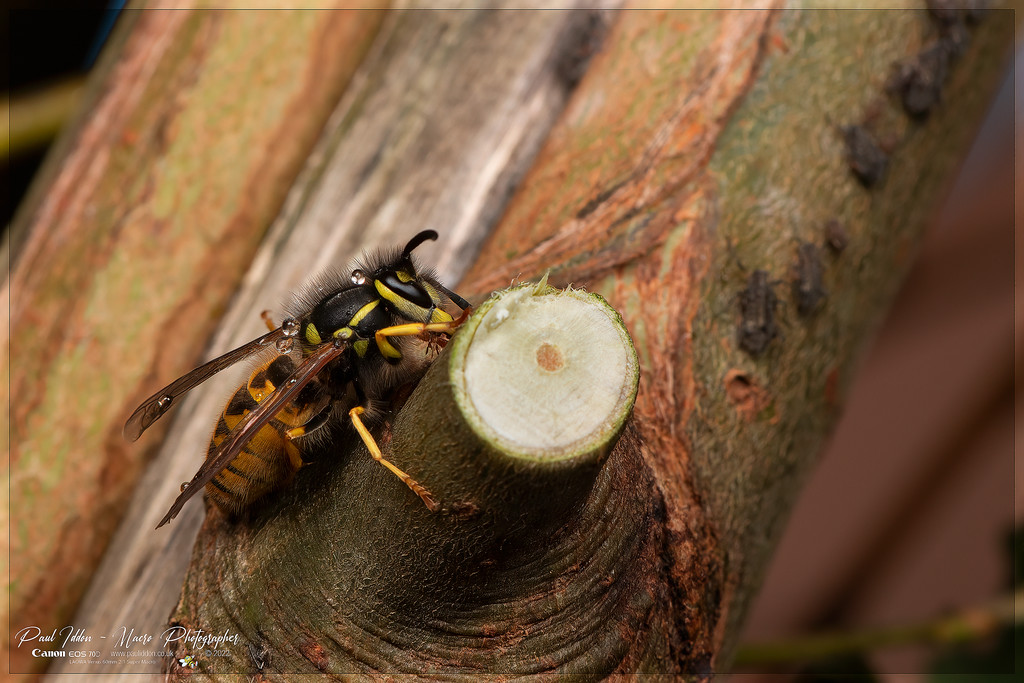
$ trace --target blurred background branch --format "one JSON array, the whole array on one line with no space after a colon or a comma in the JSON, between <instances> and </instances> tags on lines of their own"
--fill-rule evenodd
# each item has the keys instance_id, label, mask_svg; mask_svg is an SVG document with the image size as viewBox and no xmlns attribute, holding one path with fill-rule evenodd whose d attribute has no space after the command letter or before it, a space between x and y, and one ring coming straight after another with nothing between
<instances>
[{"instance_id":1,"label":"blurred background branch","mask_svg":"<svg viewBox=\"0 0 1024 683\"><path fill-rule=\"evenodd\" d=\"M739 647L734 665L737 671L803 666L824 660L912 645L925 645L933 647L966 644L990 638L1003 628L1020 625L1024 620L1024 590L1019 590L986 604L960 609L951 614L918 623L837 632L810 634L806 636L774 641L744 644Z\"/></svg>"},{"instance_id":2,"label":"blurred background branch","mask_svg":"<svg viewBox=\"0 0 1024 683\"><path fill-rule=\"evenodd\" d=\"M6 117L0 124L0 154L13 158L44 148L53 141L59 131L78 106L85 83L85 77L72 77L32 91L13 94L10 98Z\"/></svg>"}]
</instances>

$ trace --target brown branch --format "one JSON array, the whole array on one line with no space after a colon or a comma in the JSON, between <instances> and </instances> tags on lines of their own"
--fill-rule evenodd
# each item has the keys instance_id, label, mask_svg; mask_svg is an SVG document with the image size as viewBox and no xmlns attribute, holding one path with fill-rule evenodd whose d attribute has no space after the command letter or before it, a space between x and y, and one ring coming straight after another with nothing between
<instances>
[{"instance_id":1,"label":"brown branch","mask_svg":"<svg viewBox=\"0 0 1024 683\"><path fill-rule=\"evenodd\" d=\"M643 375L636 410L637 439L624 439L597 481L619 482L634 499L618 504L644 520L643 532L619 520L644 548L631 567L639 601L618 602L618 623L645 645L620 658L605 659L601 631L587 631L578 593L545 615L581 624L579 638L557 651L543 648L541 624L521 621L511 595L490 592L497 586L535 585L536 610L549 604L539 576L568 578L538 570L532 559L555 568L560 545L528 552L546 537L542 527L515 539L497 567L508 570L477 589L476 535L463 536L451 523L428 522L414 502L406 512L369 502L364 488L385 483L344 474L352 502L379 525L369 567L422 557L420 543L439 548L423 574L404 564L396 586L387 570L327 571L344 596L362 606L357 629L395 642L356 640L346 618L328 635L318 628L268 642L271 671L535 672L584 670L707 673L728 663L736 633L799 486L833 423L853 372L853 360L883 312L909 262L905 255L965 149L978 119L1013 40L998 21L980 23L944 86L944 103L923 122L908 117L883 89L886 75L930 41L938 28L925 13L845 13L841 22L828 12L793 12L679 15L627 11L621 15L462 290L483 292L512 278L538 277L550 267L552 281L583 283L603 293L621 312L637 344ZM290 544L274 516L301 514L279 508L246 531L209 522L178 618L191 627L228 620L248 638L262 639L253 601L276 593L274 632L302 623L313 605L300 596L306 589L328 601L323 578L293 564L219 587L227 607L207 604L213 568L295 555L325 567L326 546L312 545L317 538L338 539L331 552L365 557L369 550L331 515L302 516L309 528L288 527L301 540ZM817 249L814 281L794 290L793 282L812 269L798 260L801 243L825 244L825 227L832 218L844 222L849 242L837 258ZM756 355L738 345L737 327L753 311L779 330ZM869 142L887 159L869 188L860 176L874 162L860 158ZM445 481L444 459L424 458L416 479ZM802 312L791 292L818 285L828 296ZM738 306L754 269L765 272L755 306ZM346 606L329 603L313 620L348 614ZM848 148L850 126L863 132L864 145ZM266 578L296 574L300 590ZM418 538L385 530L408 526L421 532ZM593 650L597 659L577 660L577 650ZM657 607L636 611L645 594ZM597 605L614 585L588 598ZM571 532L579 522L555 515ZM428 655L409 653L413 641ZM470 648L461 636L479 636Z\"/></svg>"},{"instance_id":2,"label":"brown branch","mask_svg":"<svg viewBox=\"0 0 1024 683\"><path fill-rule=\"evenodd\" d=\"M1019 591L997 599L989 603L959 610L952 614L917 623L885 627L867 628L852 631L815 634L782 640L743 644L738 648L735 664L738 669L763 669L767 667L793 667L838 657L874 652L888 648L912 645L946 646L976 642L992 637L999 629L1021 624L1024 620L1024 591Z\"/></svg>"},{"instance_id":3,"label":"brown branch","mask_svg":"<svg viewBox=\"0 0 1024 683\"><path fill-rule=\"evenodd\" d=\"M905 272L920 230L964 151L1012 45L1012 24L992 17L964 25L971 38L952 52L927 117L905 113L906 76L887 91L886 82L945 35L937 20L923 12L674 12L629 11L613 15L615 23L460 291L485 293L515 278L538 278L550 267L552 282L584 284L613 303L636 342L642 377L634 419L580 505L495 526L510 545L502 547L469 505L433 519L415 497L407 504L387 503L387 496L409 492L358 449L324 482L297 487L251 521L230 526L212 515L199 542L177 619L195 627L230 626L241 640L227 661L250 673L307 671L418 672L635 671L705 673L728 665L735 637L794 498L841 406L857 357ZM507 141L525 139L518 112L537 111L536 100L492 97L490 106L454 113L429 97L441 83L452 107L487 83L466 64L553 64L561 46L587 43L553 38L521 15L455 15L414 35L436 47L438 68L401 81L400 117L387 107L387 68L403 40L380 45L368 88L357 88L319 151L340 156L354 169L328 183L338 200L292 207L311 223L353 225L352 232L324 232L311 244L349 247L366 225L388 238L439 219L430 198L454 200L453 183L485 210L453 216L450 226L488 225L522 166ZM791 295L801 242L823 245L825 226L834 219L846 226L847 247L820 264L825 299L803 317ZM755 358L737 344L741 294L757 270L766 274L750 308L779 329ZM466 61L491 55L498 16L526 45L543 45L543 59ZM447 449L435 448L438 457L403 463L426 483L445 481ZM425 432L405 427L433 404L407 405L394 424L393 449ZM163 145L179 141L184 133L171 112L141 129ZM478 119L501 122L512 137L459 135ZM524 68L500 72L509 84L551 72ZM37 318L65 323L66 309L36 308ZM154 364L165 379L187 352ZM37 339L63 338L63 326L38 328ZM187 173L169 184L180 192L199 186ZM177 331L190 309L181 308L162 329ZM373 143L346 147L353 130ZM449 163L461 150L479 164ZM586 628L587 605L602 628ZM269 634L261 631L263 614L274 614ZM183 449L195 461L202 445Z\"/></svg>"},{"instance_id":4,"label":"brown branch","mask_svg":"<svg viewBox=\"0 0 1024 683\"><path fill-rule=\"evenodd\" d=\"M120 434L125 416L146 393L154 378L182 372L194 362L265 231L282 206L286 192L375 32L381 17L371 12L328 12L285 15L182 10L130 12L111 42L117 58L106 56L86 91L81 112L59 141L10 231L12 270L3 296L10 302L9 361L11 464L10 509L12 587L9 612L12 631L34 625L48 632L67 623L120 518L146 461L142 453L130 453ZM11 671L27 672L47 663L21 647L11 651ZM239 78L238 65L244 65L248 78Z\"/></svg>"}]
</instances>

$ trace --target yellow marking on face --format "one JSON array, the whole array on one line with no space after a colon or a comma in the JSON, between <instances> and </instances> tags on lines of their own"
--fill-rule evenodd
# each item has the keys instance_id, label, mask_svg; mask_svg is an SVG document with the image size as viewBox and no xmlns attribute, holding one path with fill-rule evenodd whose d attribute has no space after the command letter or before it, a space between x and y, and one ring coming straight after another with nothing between
<instances>
[{"instance_id":1,"label":"yellow marking on face","mask_svg":"<svg viewBox=\"0 0 1024 683\"><path fill-rule=\"evenodd\" d=\"M409 319L417 321L422 321L427 314L427 309L419 306L398 294L384 285L380 280L375 280L375 286L380 296L392 305L403 316Z\"/></svg>"},{"instance_id":2,"label":"yellow marking on face","mask_svg":"<svg viewBox=\"0 0 1024 683\"><path fill-rule=\"evenodd\" d=\"M380 296L398 307L403 300L390 289L385 286L380 280L375 280L374 285Z\"/></svg>"},{"instance_id":3,"label":"yellow marking on face","mask_svg":"<svg viewBox=\"0 0 1024 683\"><path fill-rule=\"evenodd\" d=\"M317 329L314 324L308 323L305 330L306 341L312 345L317 345L321 343L321 337Z\"/></svg>"},{"instance_id":4,"label":"yellow marking on face","mask_svg":"<svg viewBox=\"0 0 1024 683\"><path fill-rule=\"evenodd\" d=\"M399 270L399 271L394 272L400 281L404 283L413 281L416 277L404 271Z\"/></svg>"},{"instance_id":5,"label":"yellow marking on face","mask_svg":"<svg viewBox=\"0 0 1024 683\"><path fill-rule=\"evenodd\" d=\"M378 306L381 301L378 299L366 304L357 311L348 324L351 327L357 327L364 317Z\"/></svg>"},{"instance_id":6,"label":"yellow marking on face","mask_svg":"<svg viewBox=\"0 0 1024 683\"><path fill-rule=\"evenodd\" d=\"M434 323L440 323L451 322L453 319L453 317L441 308L435 308L429 322Z\"/></svg>"}]
</instances>

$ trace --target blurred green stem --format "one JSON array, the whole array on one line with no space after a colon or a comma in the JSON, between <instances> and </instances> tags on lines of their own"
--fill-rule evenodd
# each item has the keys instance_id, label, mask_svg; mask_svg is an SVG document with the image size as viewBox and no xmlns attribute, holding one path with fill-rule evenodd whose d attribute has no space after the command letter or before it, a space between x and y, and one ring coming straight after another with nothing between
<instances>
[{"instance_id":1,"label":"blurred green stem","mask_svg":"<svg viewBox=\"0 0 1024 683\"><path fill-rule=\"evenodd\" d=\"M737 669L759 666L803 664L834 657L865 652L882 648L915 644L945 645L975 641L993 634L1001 627L1024 622L1024 588L987 604L966 609L932 620L915 624L825 634L740 645L733 666Z\"/></svg>"},{"instance_id":2,"label":"blurred green stem","mask_svg":"<svg viewBox=\"0 0 1024 683\"><path fill-rule=\"evenodd\" d=\"M3 128L0 132L0 151L4 158L14 157L46 145L54 138L76 107L85 84L85 77L78 76L56 82L42 89L5 97L9 99L8 116L1 120Z\"/></svg>"}]
</instances>

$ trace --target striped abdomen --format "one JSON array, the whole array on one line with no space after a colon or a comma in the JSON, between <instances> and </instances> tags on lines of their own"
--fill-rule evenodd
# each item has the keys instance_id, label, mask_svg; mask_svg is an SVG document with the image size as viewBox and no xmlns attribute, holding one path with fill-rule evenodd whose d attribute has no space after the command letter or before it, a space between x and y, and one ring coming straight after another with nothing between
<instances>
[{"instance_id":1,"label":"striped abdomen","mask_svg":"<svg viewBox=\"0 0 1024 683\"><path fill-rule=\"evenodd\" d=\"M207 495L227 514L237 514L261 498L288 484L303 462L301 451L295 442L284 437L287 431L305 424L318 412L324 403L314 400L318 394L313 385L308 385L311 391L300 393L299 397L263 426L234 459L206 485ZM218 422L208 448L207 458L212 455L242 419L273 391L294 369L294 364L288 356L280 356L256 369L245 386L240 387L229 401Z\"/></svg>"}]
</instances>

